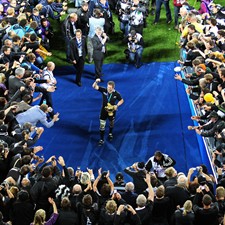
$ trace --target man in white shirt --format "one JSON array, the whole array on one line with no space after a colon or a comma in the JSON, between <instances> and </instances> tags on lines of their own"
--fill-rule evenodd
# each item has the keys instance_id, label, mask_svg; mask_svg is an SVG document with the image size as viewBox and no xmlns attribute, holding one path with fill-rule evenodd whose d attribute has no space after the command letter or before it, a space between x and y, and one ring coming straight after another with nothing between
<instances>
[{"instance_id":1,"label":"man in white shirt","mask_svg":"<svg viewBox=\"0 0 225 225\"><path fill-rule=\"evenodd\" d=\"M41 87L43 87L47 89L50 87L54 87L56 88L57 81L53 74L53 70L55 69L55 63L51 62L48 62L47 65L46 69L45 67L42 73L42 78L48 82L41 84ZM44 92L40 102L40 106L42 104L46 104L53 109L53 108L52 93L50 92L46 92L45 94ZM50 117L52 118L54 114L53 110L51 111L53 112L49 112Z\"/></svg>"}]
</instances>

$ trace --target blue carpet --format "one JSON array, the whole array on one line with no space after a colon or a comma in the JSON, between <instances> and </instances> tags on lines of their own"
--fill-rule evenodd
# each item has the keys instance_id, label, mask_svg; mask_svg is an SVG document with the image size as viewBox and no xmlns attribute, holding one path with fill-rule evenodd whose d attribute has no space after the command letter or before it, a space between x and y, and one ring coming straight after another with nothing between
<instances>
[{"instance_id":1,"label":"blue carpet","mask_svg":"<svg viewBox=\"0 0 225 225\"><path fill-rule=\"evenodd\" d=\"M82 88L77 87L74 83L75 77L73 67L58 68L55 72L58 82L58 89L53 95L55 112L60 112L60 121L55 124L51 129L46 128L41 140L37 143L44 146L44 151L40 154L44 155L46 159L52 155L62 155L65 159L66 165L76 167L81 165L81 169L85 170L87 166L94 169L96 175L98 168L109 169L112 175L137 161L146 161L158 149L165 153L170 155L177 161L176 168L180 171L187 172L188 168L201 164L202 160L195 132L187 130L187 126L193 124L190 118L191 114L183 84L174 80L174 68L175 64L173 63L153 63L145 64L138 70L131 65L125 64L112 64L104 65L103 70L105 74L104 78L105 82L100 84L106 86L107 81L112 80L116 82L116 88L124 98L125 102L118 110L114 132L114 140L111 142L106 141L104 147L98 147L99 133L99 115L102 98L101 94L92 88L94 68L93 65L86 65L84 75L82 79Z\"/></svg>"}]
</instances>

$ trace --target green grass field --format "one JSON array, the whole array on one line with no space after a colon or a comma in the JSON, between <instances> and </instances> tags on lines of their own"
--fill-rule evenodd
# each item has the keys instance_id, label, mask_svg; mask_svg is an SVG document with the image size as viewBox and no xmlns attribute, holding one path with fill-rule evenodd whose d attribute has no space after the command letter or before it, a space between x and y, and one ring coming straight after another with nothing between
<instances>
[{"instance_id":1,"label":"green grass field","mask_svg":"<svg viewBox=\"0 0 225 225\"><path fill-rule=\"evenodd\" d=\"M164 6L162 6L160 22L156 25L152 25L154 18L154 16L149 15L147 19L147 26L144 30L143 36L145 44L143 55L143 62L159 62L174 61L179 59L179 48L176 42L179 41L180 34L174 28L174 20L170 25L166 24L166 19ZM119 23L116 15L114 16L115 28L115 34L109 38L110 40L107 46L108 53L103 63L109 63L116 62L121 63L125 62L125 57L124 52L126 45L122 41L122 34L119 28ZM47 61L51 60L55 62L57 66L69 65L65 60L65 52L64 41L62 35L61 28L59 24L52 21L55 35L52 47L52 57L48 57ZM189 3L197 9L199 6L199 2L195 2L194 0L190 0ZM215 0L214 2L218 4L224 5L223 0ZM172 0L170 0L172 17L173 17L173 11Z\"/></svg>"}]
</instances>

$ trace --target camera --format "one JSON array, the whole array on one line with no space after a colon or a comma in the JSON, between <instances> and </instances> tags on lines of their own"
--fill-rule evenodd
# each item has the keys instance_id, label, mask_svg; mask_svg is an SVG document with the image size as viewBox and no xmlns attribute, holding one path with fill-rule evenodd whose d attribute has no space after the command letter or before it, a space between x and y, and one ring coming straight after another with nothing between
<instances>
[{"instance_id":1,"label":"camera","mask_svg":"<svg viewBox=\"0 0 225 225\"><path fill-rule=\"evenodd\" d=\"M145 0L140 0L139 3L144 6L147 6L148 4L149 3Z\"/></svg>"},{"instance_id":2,"label":"camera","mask_svg":"<svg viewBox=\"0 0 225 225\"><path fill-rule=\"evenodd\" d=\"M202 191L203 189L204 191L205 187L204 185L200 185L199 187Z\"/></svg>"},{"instance_id":3,"label":"camera","mask_svg":"<svg viewBox=\"0 0 225 225\"><path fill-rule=\"evenodd\" d=\"M129 34L128 37L132 39L128 41L132 42L135 42L136 39L135 35Z\"/></svg>"},{"instance_id":4,"label":"camera","mask_svg":"<svg viewBox=\"0 0 225 225\"><path fill-rule=\"evenodd\" d=\"M124 14L130 14L130 12L131 6L129 4L127 7L123 9L121 7L121 15Z\"/></svg>"},{"instance_id":5,"label":"camera","mask_svg":"<svg viewBox=\"0 0 225 225\"><path fill-rule=\"evenodd\" d=\"M192 169L195 171L195 170L199 172L199 171L201 167L200 166L198 166Z\"/></svg>"},{"instance_id":6,"label":"camera","mask_svg":"<svg viewBox=\"0 0 225 225\"><path fill-rule=\"evenodd\" d=\"M52 107L48 107L48 112L53 112L53 108Z\"/></svg>"}]
</instances>

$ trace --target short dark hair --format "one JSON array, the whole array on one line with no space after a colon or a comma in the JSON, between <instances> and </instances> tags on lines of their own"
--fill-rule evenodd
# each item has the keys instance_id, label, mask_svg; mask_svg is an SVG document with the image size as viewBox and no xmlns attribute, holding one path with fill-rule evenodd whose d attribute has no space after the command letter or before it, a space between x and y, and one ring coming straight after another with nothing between
<instances>
[{"instance_id":1,"label":"short dark hair","mask_svg":"<svg viewBox=\"0 0 225 225\"><path fill-rule=\"evenodd\" d=\"M51 170L49 166L45 166L42 170L41 172L42 176L46 178L50 176L51 174Z\"/></svg>"},{"instance_id":2,"label":"short dark hair","mask_svg":"<svg viewBox=\"0 0 225 225\"><path fill-rule=\"evenodd\" d=\"M19 26L23 27L24 28L27 24L28 23L27 19L23 19L19 22Z\"/></svg>"},{"instance_id":3,"label":"short dark hair","mask_svg":"<svg viewBox=\"0 0 225 225\"><path fill-rule=\"evenodd\" d=\"M16 42L20 40L21 40L20 36L16 35L12 37L12 42Z\"/></svg>"},{"instance_id":4,"label":"short dark hair","mask_svg":"<svg viewBox=\"0 0 225 225\"><path fill-rule=\"evenodd\" d=\"M37 39L37 35L34 33L33 32L30 36L30 40L32 41L36 41Z\"/></svg>"},{"instance_id":5,"label":"short dark hair","mask_svg":"<svg viewBox=\"0 0 225 225\"><path fill-rule=\"evenodd\" d=\"M211 196L210 196L207 194L206 193L203 197L202 201L204 205L208 206L212 203L212 199Z\"/></svg>"},{"instance_id":6,"label":"short dark hair","mask_svg":"<svg viewBox=\"0 0 225 225\"><path fill-rule=\"evenodd\" d=\"M90 207L92 204L92 196L89 194L87 194L83 197L82 202L85 206L86 206Z\"/></svg>"},{"instance_id":7,"label":"short dark hair","mask_svg":"<svg viewBox=\"0 0 225 225\"><path fill-rule=\"evenodd\" d=\"M157 150L156 152L155 150L154 156L157 157L162 157L162 155L161 151Z\"/></svg>"},{"instance_id":8,"label":"short dark hair","mask_svg":"<svg viewBox=\"0 0 225 225\"><path fill-rule=\"evenodd\" d=\"M23 175L25 175L29 173L30 172L30 168L29 165L23 165L20 170L20 173Z\"/></svg>"},{"instance_id":9,"label":"short dark hair","mask_svg":"<svg viewBox=\"0 0 225 225\"><path fill-rule=\"evenodd\" d=\"M9 49L12 49L8 46L4 45L2 48L2 51L3 53Z\"/></svg>"}]
</instances>

